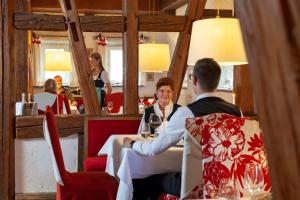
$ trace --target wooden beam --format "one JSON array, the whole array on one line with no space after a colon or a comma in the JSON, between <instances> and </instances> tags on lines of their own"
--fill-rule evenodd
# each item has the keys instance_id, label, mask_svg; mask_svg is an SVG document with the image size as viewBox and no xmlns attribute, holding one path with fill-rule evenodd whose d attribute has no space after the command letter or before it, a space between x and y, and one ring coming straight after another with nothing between
<instances>
[{"instance_id":1,"label":"wooden beam","mask_svg":"<svg viewBox=\"0 0 300 200\"><path fill-rule=\"evenodd\" d=\"M123 33L123 80L124 102L124 114L134 114L138 115L138 56L138 12L137 14L138 8L138 0L123 0L123 14L126 18L126 23L127 27L126 32Z\"/></svg>"},{"instance_id":2,"label":"wooden beam","mask_svg":"<svg viewBox=\"0 0 300 200\"><path fill-rule=\"evenodd\" d=\"M20 139L28 138L43 138L43 122L44 118L43 114L42 115L37 116L16 117L16 138ZM66 137L77 133L79 134L83 133L84 129L83 127L84 125L84 115L56 115L55 117L57 122L58 130L59 128L60 137Z\"/></svg>"},{"instance_id":3,"label":"wooden beam","mask_svg":"<svg viewBox=\"0 0 300 200\"><path fill-rule=\"evenodd\" d=\"M158 16L145 16L141 15L143 16L139 16L139 21L138 19L139 27L138 26L139 31L142 31L161 32L181 32L184 28L187 17L185 16L172 16L168 15Z\"/></svg>"},{"instance_id":4,"label":"wooden beam","mask_svg":"<svg viewBox=\"0 0 300 200\"><path fill-rule=\"evenodd\" d=\"M160 3L160 9L161 11L174 10L180 7L181 7L186 4L189 3L189 0L161 0Z\"/></svg>"},{"instance_id":5,"label":"wooden beam","mask_svg":"<svg viewBox=\"0 0 300 200\"><path fill-rule=\"evenodd\" d=\"M18 83L16 86L15 93L16 101L21 101L22 95L22 93L28 94L29 92L29 59L28 36L28 31L24 30L16 30L15 33L15 42L18 44L18 48L15 48L15 53L17 58L16 61L14 72L15 80L18 80L19 85ZM28 1L24 0L19 0L17 4L16 3L16 7L15 11L20 12L28 12Z\"/></svg>"},{"instance_id":6,"label":"wooden beam","mask_svg":"<svg viewBox=\"0 0 300 200\"><path fill-rule=\"evenodd\" d=\"M90 0L86 1L80 0L75 0L76 6L79 13L100 13L107 14L111 13L116 14L122 14L122 0ZM36 0L31 0L32 7L32 11L35 12L61 12L61 9L58 0L42 0L44 1ZM145 12L143 13L148 13L149 11L149 5L148 0L139 0L139 5L138 10ZM159 0L155 0L155 5L159 5ZM155 11L159 11L159 6L155 7ZM150 1L153 2L153 0Z\"/></svg>"},{"instance_id":7,"label":"wooden beam","mask_svg":"<svg viewBox=\"0 0 300 200\"><path fill-rule=\"evenodd\" d=\"M14 42L15 32L13 26L13 14L15 7L15 5L19 3L18 1L6 0L1 0L1 14L2 18L1 35L2 44L1 67L1 97L0 101L1 109L1 125L0 136L2 139L2 149L0 153L3 160L1 163L1 175L0 177L2 184L0 187L0 199L7 200L13 200L14 198L15 185L14 160L15 159L14 154L15 154L14 147L14 126L15 104L15 90L17 85L14 74L14 68L16 65L16 59Z\"/></svg>"},{"instance_id":8,"label":"wooden beam","mask_svg":"<svg viewBox=\"0 0 300 200\"><path fill-rule=\"evenodd\" d=\"M203 18L204 19L211 18L215 18L217 15L218 10L216 9L205 9L203 15L202 19ZM234 17L233 15L233 11L231 10L219 10L219 14L221 18L230 18Z\"/></svg>"},{"instance_id":9,"label":"wooden beam","mask_svg":"<svg viewBox=\"0 0 300 200\"><path fill-rule=\"evenodd\" d=\"M25 13L14 13L14 25L16 29L21 30L28 30L49 31L66 31L67 29L64 16L60 15L39 14ZM124 32L125 26L125 18L121 16L79 16L83 32Z\"/></svg>"},{"instance_id":10,"label":"wooden beam","mask_svg":"<svg viewBox=\"0 0 300 200\"><path fill-rule=\"evenodd\" d=\"M249 63L250 74L252 80L259 118L263 131L267 152L272 184L272 196L276 199L298 199L300 195L300 122L300 40L299 36L300 30L300 18L299 13L300 5L298 0L289 0L285 1L277 0L240 0L236 1L237 15L240 19L242 31Z\"/></svg>"},{"instance_id":11,"label":"wooden beam","mask_svg":"<svg viewBox=\"0 0 300 200\"><path fill-rule=\"evenodd\" d=\"M79 23L79 19L74 0L59 0L63 11L64 16L67 20L68 33L73 57L80 87L82 92L85 105L85 110L87 114L101 114L99 102L96 93L94 82L91 71L85 44L82 31L81 24Z\"/></svg>"},{"instance_id":12,"label":"wooden beam","mask_svg":"<svg viewBox=\"0 0 300 200\"><path fill-rule=\"evenodd\" d=\"M176 46L173 56L168 74L168 78L169 76L174 82L174 91L173 98L174 102L177 102L181 89L183 80L186 72L187 66L187 61L191 36L191 30L193 21L202 17L206 0L190 0L188 7L186 11L186 17L187 15L186 23L184 29L179 35Z\"/></svg>"},{"instance_id":13,"label":"wooden beam","mask_svg":"<svg viewBox=\"0 0 300 200\"><path fill-rule=\"evenodd\" d=\"M14 13L14 25L17 30L27 30L50 31L66 31L67 29L64 17L60 15L37 14L27 13ZM139 31L167 32L179 32L183 30L185 24L186 18L185 16L170 16L166 15L160 16L154 16L141 15L139 18ZM125 17L121 16L80 16L80 20L83 32L125 32Z\"/></svg>"},{"instance_id":14,"label":"wooden beam","mask_svg":"<svg viewBox=\"0 0 300 200\"><path fill-rule=\"evenodd\" d=\"M54 193L16 193L16 196L15 200L55 200L56 198L56 194Z\"/></svg>"},{"instance_id":15,"label":"wooden beam","mask_svg":"<svg viewBox=\"0 0 300 200\"><path fill-rule=\"evenodd\" d=\"M235 104L240 107L241 110L245 116L254 115L254 102L253 89L248 70L248 65L241 65L237 66L234 66L233 87L233 92L235 95Z\"/></svg>"},{"instance_id":16,"label":"wooden beam","mask_svg":"<svg viewBox=\"0 0 300 200\"><path fill-rule=\"evenodd\" d=\"M3 48L0 48L0 112L1 110L0 119L0 199L4 199L4 171L4 162L5 164L4 157L3 138L4 137L3 126L3 99L4 95L3 92L4 78L3 74L4 68L4 53ZM0 34L1 36L4 34L3 21L3 17L5 17L3 13L4 10L1 10L0 17ZM0 38L0 47L3 47L3 38ZM0 0L1 9L4 2L4 0Z\"/></svg>"},{"instance_id":17,"label":"wooden beam","mask_svg":"<svg viewBox=\"0 0 300 200\"><path fill-rule=\"evenodd\" d=\"M14 25L17 30L25 30L48 31L66 31L67 29L64 16L60 15L41 14L25 13L14 13ZM185 16L159 15L153 16L143 15L139 15L138 19L139 27L139 31L164 32L179 32L183 31L187 17ZM80 22L82 27L82 31L87 32L125 32L125 17L121 16L80 16ZM213 18L216 16L217 10L213 9L205 9L204 11L203 18ZM220 10L220 17L232 17L232 10Z\"/></svg>"}]
</instances>

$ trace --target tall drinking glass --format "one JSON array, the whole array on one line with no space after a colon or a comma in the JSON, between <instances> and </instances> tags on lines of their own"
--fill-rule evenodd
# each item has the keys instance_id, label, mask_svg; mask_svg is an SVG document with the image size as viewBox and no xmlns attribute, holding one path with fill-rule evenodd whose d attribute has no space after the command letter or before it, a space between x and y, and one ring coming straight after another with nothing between
<instances>
[{"instance_id":1,"label":"tall drinking glass","mask_svg":"<svg viewBox=\"0 0 300 200\"><path fill-rule=\"evenodd\" d=\"M145 139L147 139L151 133L150 126L148 123L144 123L141 128L141 136Z\"/></svg>"},{"instance_id":2,"label":"tall drinking glass","mask_svg":"<svg viewBox=\"0 0 300 200\"><path fill-rule=\"evenodd\" d=\"M239 190L238 190L236 181L228 178L224 178L226 179L221 179L219 187L218 196L218 200L238 200L239 198Z\"/></svg>"},{"instance_id":3,"label":"tall drinking glass","mask_svg":"<svg viewBox=\"0 0 300 200\"><path fill-rule=\"evenodd\" d=\"M255 193L259 192L263 187L263 182L264 178L263 177L263 173L261 164L247 164L246 167L244 177L244 185L247 190L251 193L251 199L254 200L255 198Z\"/></svg>"}]
</instances>

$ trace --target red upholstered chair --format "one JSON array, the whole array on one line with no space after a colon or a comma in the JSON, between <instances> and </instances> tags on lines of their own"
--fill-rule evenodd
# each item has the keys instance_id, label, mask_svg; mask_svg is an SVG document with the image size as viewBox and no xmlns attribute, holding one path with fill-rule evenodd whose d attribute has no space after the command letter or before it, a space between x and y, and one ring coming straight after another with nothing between
<instances>
[{"instance_id":1,"label":"red upholstered chair","mask_svg":"<svg viewBox=\"0 0 300 200\"><path fill-rule=\"evenodd\" d=\"M114 113L118 113L120 111L120 107L123 106L123 94L122 92L119 92L115 93L107 94L105 97L105 105L106 103L106 106L108 101L112 101L113 103L113 109L109 112Z\"/></svg>"},{"instance_id":2,"label":"red upholstered chair","mask_svg":"<svg viewBox=\"0 0 300 200\"><path fill-rule=\"evenodd\" d=\"M84 171L104 171L106 167L107 156L97 156L97 154L101 148L107 140L112 134L136 134L138 130L140 122L140 117L100 117L102 118L88 117L87 115L85 122L86 131L85 136L85 152L86 158L84 161Z\"/></svg>"},{"instance_id":3,"label":"red upholstered chair","mask_svg":"<svg viewBox=\"0 0 300 200\"><path fill-rule=\"evenodd\" d=\"M262 189L266 192L270 192L271 188L267 158L264 148L262 135L257 121L246 118L235 117L224 113L216 113L209 115L195 118L187 119L186 124L187 130L185 134L182 172L181 199L196 199L211 198L218 193L220 180L224 178L230 178L236 180L239 186L241 195L243 196L248 192L244 189L243 182L245 168L247 164L261 164L263 169L264 184ZM175 197L162 195L161 200L168 200Z\"/></svg>"},{"instance_id":4,"label":"red upholstered chair","mask_svg":"<svg viewBox=\"0 0 300 200\"><path fill-rule=\"evenodd\" d=\"M46 116L44 122L44 135L45 139L49 146L52 157L55 178L57 183L57 187L56 200L99 200L97 199L106 200L113 200L116 198L116 194L118 185L114 178L110 176L104 172L86 172L70 173L65 169L62 152L59 140L59 135L58 130L54 116L52 111L49 106L48 107L45 113Z\"/></svg>"}]
</instances>

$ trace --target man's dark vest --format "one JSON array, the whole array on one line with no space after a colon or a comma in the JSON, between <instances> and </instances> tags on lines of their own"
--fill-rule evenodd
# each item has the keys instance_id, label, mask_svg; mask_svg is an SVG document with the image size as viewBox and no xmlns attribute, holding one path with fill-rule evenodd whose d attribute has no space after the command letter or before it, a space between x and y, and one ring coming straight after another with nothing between
<instances>
[{"instance_id":1,"label":"man's dark vest","mask_svg":"<svg viewBox=\"0 0 300 200\"><path fill-rule=\"evenodd\" d=\"M151 107L150 107L146 109L145 110L145 123L149 123L150 114L153 113L154 113L154 109L152 105ZM167 121L169 121L172 116L176 111L179 107L181 107L180 105L176 104L174 104L173 107L173 109L169 116L168 115ZM155 132L154 128L150 127L151 129L151 133L154 133Z\"/></svg>"},{"instance_id":2,"label":"man's dark vest","mask_svg":"<svg viewBox=\"0 0 300 200\"><path fill-rule=\"evenodd\" d=\"M188 105L187 107L191 110L195 117L209 115L207 114L218 113L225 113L236 116L241 116L241 113L238 107L230 103L229 103L218 97L207 97L198 100Z\"/></svg>"}]
</instances>

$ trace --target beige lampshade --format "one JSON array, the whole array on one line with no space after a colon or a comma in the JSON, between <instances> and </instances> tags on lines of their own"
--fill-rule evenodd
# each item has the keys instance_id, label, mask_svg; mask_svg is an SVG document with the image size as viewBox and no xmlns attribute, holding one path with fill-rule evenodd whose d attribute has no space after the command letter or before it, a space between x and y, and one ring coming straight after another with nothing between
<instances>
[{"instance_id":1,"label":"beige lampshade","mask_svg":"<svg viewBox=\"0 0 300 200\"><path fill-rule=\"evenodd\" d=\"M71 57L70 52L58 51L46 51L45 67L45 71L72 71Z\"/></svg>"},{"instance_id":2,"label":"beige lampshade","mask_svg":"<svg viewBox=\"0 0 300 200\"><path fill-rule=\"evenodd\" d=\"M215 59L219 64L230 65L234 65L247 64L247 58L245 53L244 46L241 33L239 20L234 18L215 18L211 19L199 20L193 23L192 33L188 61L188 65L194 65L196 61L202 58L206 58L206 57Z\"/></svg>"},{"instance_id":3,"label":"beige lampshade","mask_svg":"<svg viewBox=\"0 0 300 200\"><path fill-rule=\"evenodd\" d=\"M158 72L167 71L169 70L170 60L170 56L169 45L167 44L147 43L143 44L139 44L139 68L141 72Z\"/></svg>"}]
</instances>

